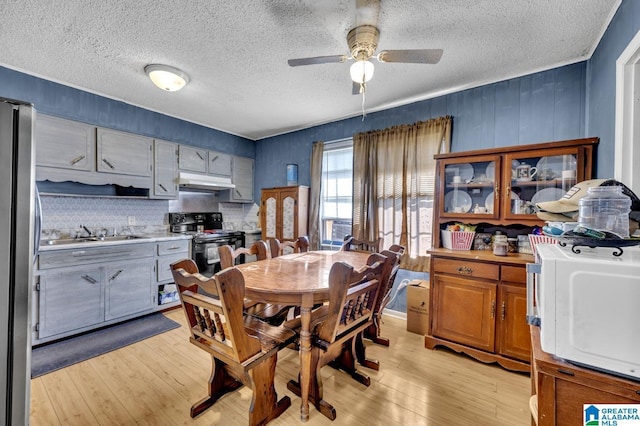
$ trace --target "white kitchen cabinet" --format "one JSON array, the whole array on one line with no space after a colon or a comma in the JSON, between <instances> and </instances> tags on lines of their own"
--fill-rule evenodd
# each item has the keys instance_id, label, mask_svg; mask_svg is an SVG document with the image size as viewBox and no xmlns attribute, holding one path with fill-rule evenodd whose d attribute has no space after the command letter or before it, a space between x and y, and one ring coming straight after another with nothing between
<instances>
[{"instance_id":1,"label":"white kitchen cabinet","mask_svg":"<svg viewBox=\"0 0 640 426\"><path fill-rule=\"evenodd\" d=\"M36 165L74 170L91 171L95 169L96 156L95 151L95 145L96 131L94 126L44 115L38 115L35 121L34 139L36 143Z\"/></svg>"},{"instance_id":2,"label":"white kitchen cabinet","mask_svg":"<svg viewBox=\"0 0 640 426\"><path fill-rule=\"evenodd\" d=\"M207 173L211 175L227 177L232 177L232 157L231 155L214 151L208 151L208 166Z\"/></svg>"},{"instance_id":3,"label":"white kitchen cabinet","mask_svg":"<svg viewBox=\"0 0 640 426\"><path fill-rule=\"evenodd\" d=\"M151 262L141 262L138 260L134 260L127 262L117 262L105 266L105 321L149 310L154 307L155 293L152 283L154 264Z\"/></svg>"},{"instance_id":4,"label":"white kitchen cabinet","mask_svg":"<svg viewBox=\"0 0 640 426\"><path fill-rule=\"evenodd\" d=\"M98 265L92 265L79 268L62 269L54 273L40 276L36 285L39 295L37 307L39 317L36 326L38 339L41 339L99 324L104 321L104 311L103 284L104 269Z\"/></svg>"},{"instance_id":5,"label":"white kitchen cabinet","mask_svg":"<svg viewBox=\"0 0 640 426\"><path fill-rule=\"evenodd\" d=\"M164 199L178 199L178 164L177 160L178 152L178 144L166 141L156 139L154 142L154 171L153 169L154 184L152 193L149 198Z\"/></svg>"},{"instance_id":6,"label":"white kitchen cabinet","mask_svg":"<svg viewBox=\"0 0 640 426\"><path fill-rule=\"evenodd\" d=\"M180 305L179 299L160 304L162 302L159 297L159 293L163 290L165 285L170 284L174 282L170 266L173 263L180 260L190 258L189 248L190 246L190 240L181 239L177 240L161 241L157 243L156 268L156 281L154 290L158 296L158 301L155 305L155 310L165 309L169 307Z\"/></svg>"},{"instance_id":7,"label":"white kitchen cabinet","mask_svg":"<svg viewBox=\"0 0 640 426\"><path fill-rule=\"evenodd\" d=\"M102 128L97 128L97 170L100 172L124 175L152 176L152 152L153 146L151 138L133 134Z\"/></svg>"},{"instance_id":8,"label":"white kitchen cabinet","mask_svg":"<svg viewBox=\"0 0 640 426\"><path fill-rule=\"evenodd\" d=\"M179 169L185 171L205 173L207 172L208 160L207 150L205 149L184 145L179 145Z\"/></svg>"},{"instance_id":9,"label":"white kitchen cabinet","mask_svg":"<svg viewBox=\"0 0 640 426\"><path fill-rule=\"evenodd\" d=\"M254 196L253 190L254 184L254 160L250 158L237 156L232 156L232 181L236 188L225 191L222 191L219 196L220 201L224 202L247 203L252 203Z\"/></svg>"},{"instance_id":10,"label":"white kitchen cabinet","mask_svg":"<svg viewBox=\"0 0 640 426\"><path fill-rule=\"evenodd\" d=\"M35 330L32 343L38 344L65 337L149 312L154 310L156 293L154 276L155 264L155 244L147 243L133 243L129 244L102 246L98 245L41 252L38 256L38 267L33 298Z\"/></svg>"}]
</instances>

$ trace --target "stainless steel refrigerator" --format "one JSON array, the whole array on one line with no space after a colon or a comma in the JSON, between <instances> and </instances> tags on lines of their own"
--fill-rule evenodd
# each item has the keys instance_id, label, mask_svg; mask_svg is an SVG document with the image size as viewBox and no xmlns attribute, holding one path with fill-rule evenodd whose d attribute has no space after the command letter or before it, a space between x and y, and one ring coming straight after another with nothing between
<instances>
[{"instance_id":1,"label":"stainless steel refrigerator","mask_svg":"<svg viewBox=\"0 0 640 426\"><path fill-rule=\"evenodd\" d=\"M29 423L30 368L31 340L31 311L32 271L37 245L33 238L40 233L35 229L39 219L34 178L34 147L32 140L35 112L30 104L6 99L0 99L0 317L0 379L1 383L0 422L6 425L24 425Z\"/></svg>"}]
</instances>

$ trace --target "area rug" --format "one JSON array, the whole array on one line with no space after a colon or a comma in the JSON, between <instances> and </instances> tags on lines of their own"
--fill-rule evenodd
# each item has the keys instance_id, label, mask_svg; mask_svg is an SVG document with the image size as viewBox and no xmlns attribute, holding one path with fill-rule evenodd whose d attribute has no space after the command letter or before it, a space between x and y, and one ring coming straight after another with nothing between
<instances>
[{"instance_id":1,"label":"area rug","mask_svg":"<svg viewBox=\"0 0 640 426\"><path fill-rule=\"evenodd\" d=\"M57 342L34 348L31 355L31 377L34 378L117 349L153 336L179 327L179 324L159 313L149 315Z\"/></svg>"}]
</instances>

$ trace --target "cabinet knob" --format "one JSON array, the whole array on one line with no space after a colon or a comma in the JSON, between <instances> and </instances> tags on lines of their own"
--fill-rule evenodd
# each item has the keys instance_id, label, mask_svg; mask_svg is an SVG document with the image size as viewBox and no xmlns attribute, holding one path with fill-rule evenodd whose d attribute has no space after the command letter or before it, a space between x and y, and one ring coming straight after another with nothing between
<instances>
[{"instance_id":1,"label":"cabinet knob","mask_svg":"<svg viewBox=\"0 0 640 426\"><path fill-rule=\"evenodd\" d=\"M466 266L461 266L457 268L457 270L458 274L463 275L471 275L473 272L473 268Z\"/></svg>"}]
</instances>

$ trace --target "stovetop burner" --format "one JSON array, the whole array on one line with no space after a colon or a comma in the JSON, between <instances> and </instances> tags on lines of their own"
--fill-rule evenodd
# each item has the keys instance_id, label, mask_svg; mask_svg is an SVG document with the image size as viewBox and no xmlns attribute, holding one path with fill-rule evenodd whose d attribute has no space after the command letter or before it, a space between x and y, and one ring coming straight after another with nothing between
<instances>
[{"instance_id":1,"label":"stovetop burner","mask_svg":"<svg viewBox=\"0 0 640 426\"><path fill-rule=\"evenodd\" d=\"M170 230L175 233L192 234L195 238L202 239L212 239L230 236L240 236L245 234L241 231L233 231L223 230L223 220L222 213L218 212L209 212L207 213L169 213Z\"/></svg>"}]
</instances>

